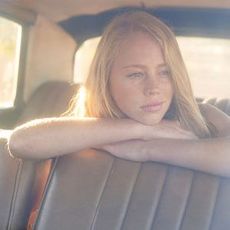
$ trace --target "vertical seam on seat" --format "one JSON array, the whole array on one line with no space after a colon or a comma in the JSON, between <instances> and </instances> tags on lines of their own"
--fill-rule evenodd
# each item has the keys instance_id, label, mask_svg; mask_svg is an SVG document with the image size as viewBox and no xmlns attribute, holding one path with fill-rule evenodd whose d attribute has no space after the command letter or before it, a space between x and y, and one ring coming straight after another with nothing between
<instances>
[{"instance_id":1,"label":"vertical seam on seat","mask_svg":"<svg viewBox=\"0 0 230 230\"><path fill-rule=\"evenodd\" d=\"M140 163L137 175L135 179L135 183L134 181L132 189L130 196L129 197L128 203L126 207L126 211L123 217L122 222L120 229L123 229L125 219L127 218L127 214L132 198L134 190L135 187L141 171L143 164L144 163Z\"/></svg>"},{"instance_id":2,"label":"vertical seam on seat","mask_svg":"<svg viewBox=\"0 0 230 230\"><path fill-rule=\"evenodd\" d=\"M184 221L185 215L187 211L186 211L192 194L192 189L194 182L194 171L191 173L193 173L192 176L192 180L190 185L190 189L187 197L186 203L184 207L183 215L181 219L180 224L178 228L178 230L180 230Z\"/></svg>"},{"instance_id":3,"label":"vertical seam on seat","mask_svg":"<svg viewBox=\"0 0 230 230\"><path fill-rule=\"evenodd\" d=\"M219 198L220 190L220 186L221 182L220 184L220 178L218 181L218 186L217 190L214 204L210 220L209 224L208 229L211 229L213 222L214 213L216 212L215 209L216 211L217 201L218 196Z\"/></svg>"},{"instance_id":4,"label":"vertical seam on seat","mask_svg":"<svg viewBox=\"0 0 230 230\"><path fill-rule=\"evenodd\" d=\"M18 166L17 168L15 180L13 188L14 189L13 192L11 201L10 206L10 210L8 219L7 224L7 229L11 229L12 222L15 212L15 208L17 197L19 186L20 182L19 182L21 177L22 167L23 163L21 159L16 159L18 162Z\"/></svg>"},{"instance_id":5,"label":"vertical seam on seat","mask_svg":"<svg viewBox=\"0 0 230 230\"><path fill-rule=\"evenodd\" d=\"M33 229L36 229L37 228L37 224L40 218L41 218L40 216L45 203L46 199L47 196L46 196L49 190L50 184L51 182L56 168L59 160L59 157L58 157L56 158L55 158L53 163L51 171L45 186L44 190L40 203L38 210L38 212L35 222L34 220L34 224Z\"/></svg>"},{"instance_id":6,"label":"vertical seam on seat","mask_svg":"<svg viewBox=\"0 0 230 230\"><path fill-rule=\"evenodd\" d=\"M169 170L169 166L167 166L166 171L166 175L164 181L162 188L161 186L160 196L158 200L158 202L156 208L156 212L155 212L153 217L152 218L152 222L150 226L151 226L150 229L153 229L154 221L155 223L155 218L158 212L158 208L160 204L160 202L162 198L163 194L166 184L167 178L168 178Z\"/></svg>"},{"instance_id":7,"label":"vertical seam on seat","mask_svg":"<svg viewBox=\"0 0 230 230\"><path fill-rule=\"evenodd\" d=\"M106 178L103 185L103 189L102 189L100 194L99 197L98 202L97 202L95 211L94 215L92 219L92 224L91 222L90 230L93 230L96 222L96 217L97 217L101 202L105 189L108 183L108 180L111 174L114 164L115 159L113 158L110 168L108 171Z\"/></svg>"}]
</instances>

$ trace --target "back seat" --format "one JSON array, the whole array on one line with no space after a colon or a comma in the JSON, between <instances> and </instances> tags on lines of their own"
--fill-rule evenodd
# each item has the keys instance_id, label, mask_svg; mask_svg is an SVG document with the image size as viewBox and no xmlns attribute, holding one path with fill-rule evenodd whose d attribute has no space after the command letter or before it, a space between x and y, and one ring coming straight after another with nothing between
<instances>
[{"instance_id":1,"label":"back seat","mask_svg":"<svg viewBox=\"0 0 230 230\"><path fill-rule=\"evenodd\" d=\"M215 106L224 112L228 115L230 116L230 99L224 99L213 98L205 100L204 99L204 103L208 103Z\"/></svg>"},{"instance_id":2,"label":"back seat","mask_svg":"<svg viewBox=\"0 0 230 230\"><path fill-rule=\"evenodd\" d=\"M51 164L51 159L43 162L36 162L23 160L10 157L7 147L7 140L5 136L1 135L0 138L0 229L13 229L17 230L26 229L29 216L32 208L39 198L43 186L48 175ZM67 110L70 100L74 94L78 87L78 85L72 85L66 82L48 82L38 88L26 105L17 123L18 125L30 120L37 118L56 116L60 115Z\"/></svg>"},{"instance_id":3,"label":"back seat","mask_svg":"<svg viewBox=\"0 0 230 230\"><path fill-rule=\"evenodd\" d=\"M76 93L79 86L78 84L71 84L67 82L63 82L59 81L55 82L54 81L52 82L48 82L40 86L31 97L29 101L27 103L21 115L18 120L17 125L21 124L27 121L34 119L47 117L58 116L62 114L68 109L69 105L69 103L74 94Z\"/></svg>"},{"instance_id":4,"label":"back seat","mask_svg":"<svg viewBox=\"0 0 230 230\"><path fill-rule=\"evenodd\" d=\"M157 230L230 230L230 178L221 177L183 168L153 162L139 163L119 159L105 153L92 150L87 150L82 152L64 156L57 159L51 173L44 193L37 220L34 229L41 230L45 229L54 230L69 229L90 230L148 230L152 229Z\"/></svg>"},{"instance_id":5,"label":"back seat","mask_svg":"<svg viewBox=\"0 0 230 230\"><path fill-rule=\"evenodd\" d=\"M0 138L0 229L4 230L5 229L25 229L30 212L31 208L32 194L32 187L34 179L35 173L36 164L34 162L17 159L13 159L9 154L7 147L7 139L4 138Z\"/></svg>"}]
</instances>

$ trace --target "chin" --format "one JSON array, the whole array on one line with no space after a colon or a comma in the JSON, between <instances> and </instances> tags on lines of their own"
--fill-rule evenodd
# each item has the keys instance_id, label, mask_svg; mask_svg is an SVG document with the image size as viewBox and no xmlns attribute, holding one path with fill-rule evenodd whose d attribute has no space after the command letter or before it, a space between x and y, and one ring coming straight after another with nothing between
<instances>
[{"instance_id":1,"label":"chin","mask_svg":"<svg viewBox=\"0 0 230 230\"><path fill-rule=\"evenodd\" d=\"M163 117L158 117L160 118L152 119L139 119L138 121L141 123L145 125L152 126L153 126L161 122L162 118Z\"/></svg>"}]
</instances>

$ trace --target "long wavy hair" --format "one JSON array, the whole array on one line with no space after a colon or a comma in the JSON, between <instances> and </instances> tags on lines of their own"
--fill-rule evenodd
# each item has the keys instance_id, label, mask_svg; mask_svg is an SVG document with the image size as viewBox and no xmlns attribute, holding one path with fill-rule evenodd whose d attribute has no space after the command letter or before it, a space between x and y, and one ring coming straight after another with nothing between
<instances>
[{"instance_id":1,"label":"long wavy hair","mask_svg":"<svg viewBox=\"0 0 230 230\"><path fill-rule=\"evenodd\" d=\"M74 104L73 114L77 116L121 118L121 112L111 96L110 89L110 74L113 63L120 49L119 49L122 42L132 33L135 37L135 32L140 31L149 35L160 45L167 65L170 71L171 79L174 93L172 102L168 111L165 115L165 119L176 118L182 126L194 132L198 137L203 138L212 136L213 132L211 125L207 123L205 119L200 112L199 107L193 95L191 85L185 65L177 42L175 36L168 26L155 17L143 11L139 10L125 13L114 18L110 24L106 28L98 45L86 82L75 97Z\"/></svg>"}]
</instances>

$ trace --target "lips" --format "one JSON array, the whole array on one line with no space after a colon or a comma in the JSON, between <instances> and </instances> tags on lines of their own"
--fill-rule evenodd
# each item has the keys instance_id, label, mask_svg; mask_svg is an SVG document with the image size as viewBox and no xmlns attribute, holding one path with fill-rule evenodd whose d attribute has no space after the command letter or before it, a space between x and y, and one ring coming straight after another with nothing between
<instances>
[{"instance_id":1,"label":"lips","mask_svg":"<svg viewBox=\"0 0 230 230\"><path fill-rule=\"evenodd\" d=\"M163 103L164 102L152 102L154 103L147 104L140 107L144 112L156 112L160 110L161 110Z\"/></svg>"}]
</instances>

